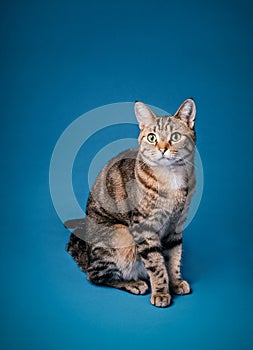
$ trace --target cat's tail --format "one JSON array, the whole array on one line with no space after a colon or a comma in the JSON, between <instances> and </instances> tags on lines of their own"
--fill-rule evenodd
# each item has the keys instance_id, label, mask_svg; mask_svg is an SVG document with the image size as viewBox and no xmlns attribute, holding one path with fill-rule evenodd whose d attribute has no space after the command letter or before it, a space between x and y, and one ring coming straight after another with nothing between
<instances>
[{"instance_id":1,"label":"cat's tail","mask_svg":"<svg viewBox=\"0 0 253 350\"><path fill-rule=\"evenodd\" d=\"M64 224L65 228L71 229L84 228L85 222L85 218L81 219L73 219L65 221Z\"/></svg>"},{"instance_id":2,"label":"cat's tail","mask_svg":"<svg viewBox=\"0 0 253 350\"><path fill-rule=\"evenodd\" d=\"M65 222L64 221L64 226L69 229L74 229L70 237L70 239L67 245L67 251L73 258L84 272L86 272L89 265L89 247L88 243L82 238L85 236L85 219L72 219L74 220L69 220Z\"/></svg>"},{"instance_id":3,"label":"cat's tail","mask_svg":"<svg viewBox=\"0 0 253 350\"><path fill-rule=\"evenodd\" d=\"M84 241L85 241L85 230L86 232L85 223L85 218L81 219L72 219L64 222L64 224L65 228L70 229L74 229L72 233L77 237Z\"/></svg>"}]
</instances>

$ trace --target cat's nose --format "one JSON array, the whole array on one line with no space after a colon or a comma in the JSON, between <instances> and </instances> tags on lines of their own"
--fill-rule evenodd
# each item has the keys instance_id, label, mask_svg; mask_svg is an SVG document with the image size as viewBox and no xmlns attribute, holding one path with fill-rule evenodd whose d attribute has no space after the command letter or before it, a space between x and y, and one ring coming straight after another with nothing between
<instances>
[{"instance_id":1,"label":"cat's nose","mask_svg":"<svg viewBox=\"0 0 253 350\"><path fill-rule=\"evenodd\" d=\"M167 149L165 148L161 148L159 149L162 154L164 154L165 153Z\"/></svg>"}]
</instances>

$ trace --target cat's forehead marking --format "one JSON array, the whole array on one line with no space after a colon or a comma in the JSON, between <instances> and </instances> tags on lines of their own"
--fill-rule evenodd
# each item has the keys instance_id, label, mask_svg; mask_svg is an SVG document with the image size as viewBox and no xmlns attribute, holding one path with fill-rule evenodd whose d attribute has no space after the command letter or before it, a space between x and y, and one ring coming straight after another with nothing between
<instances>
[{"instance_id":1,"label":"cat's forehead marking","mask_svg":"<svg viewBox=\"0 0 253 350\"><path fill-rule=\"evenodd\" d=\"M166 131L171 122L171 118L167 116L163 116L161 117L157 117L157 126L159 131Z\"/></svg>"},{"instance_id":2,"label":"cat's forehead marking","mask_svg":"<svg viewBox=\"0 0 253 350\"><path fill-rule=\"evenodd\" d=\"M172 134L175 131L185 133L185 128L180 121L176 118L172 116L157 116L156 121L150 128L149 130L159 134L159 137L163 139L167 139L168 135Z\"/></svg>"}]
</instances>

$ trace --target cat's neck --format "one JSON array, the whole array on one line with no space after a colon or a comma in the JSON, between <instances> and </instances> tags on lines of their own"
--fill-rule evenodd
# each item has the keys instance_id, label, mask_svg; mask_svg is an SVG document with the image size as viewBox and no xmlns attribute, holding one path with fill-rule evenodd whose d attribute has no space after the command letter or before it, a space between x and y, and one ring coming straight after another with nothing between
<instances>
[{"instance_id":1,"label":"cat's neck","mask_svg":"<svg viewBox=\"0 0 253 350\"><path fill-rule=\"evenodd\" d=\"M171 190L176 190L187 187L188 175L187 177L188 172L187 168L184 164L180 163L176 163L168 165L169 166L160 165L154 162L154 163L147 159L140 153L139 153L137 157L137 161L144 166L149 169L146 173L155 178L160 188ZM138 172L138 166L137 169Z\"/></svg>"},{"instance_id":2,"label":"cat's neck","mask_svg":"<svg viewBox=\"0 0 253 350\"><path fill-rule=\"evenodd\" d=\"M188 178L187 175L185 167L178 167L174 166L167 167L163 166L159 166L155 168L155 175L160 186L167 188L171 190L177 190L186 187Z\"/></svg>"}]
</instances>

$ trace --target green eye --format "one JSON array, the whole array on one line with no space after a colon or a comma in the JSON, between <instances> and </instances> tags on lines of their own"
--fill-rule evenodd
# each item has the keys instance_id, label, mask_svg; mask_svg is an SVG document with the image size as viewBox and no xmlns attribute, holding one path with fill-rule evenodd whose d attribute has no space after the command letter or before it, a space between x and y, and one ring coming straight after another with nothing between
<instances>
[{"instance_id":1,"label":"green eye","mask_svg":"<svg viewBox=\"0 0 253 350\"><path fill-rule=\"evenodd\" d=\"M151 143L155 143L157 139L155 134L154 133L150 133L149 135L148 133L147 140Z\"/></svg>"},{"instance_id":2,"label":"green eye","mask_svg":"<svg viewBox=\"0 0 253 350\"><path fill-rule=\"evenodd\" d=\"M178 132L174 132L171 136L171 140L174 142L176 142L180 140L181 138L181 134Z\"/></svg>"}]
</instances>

